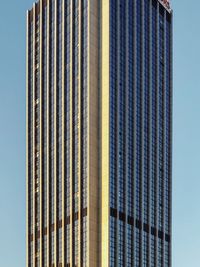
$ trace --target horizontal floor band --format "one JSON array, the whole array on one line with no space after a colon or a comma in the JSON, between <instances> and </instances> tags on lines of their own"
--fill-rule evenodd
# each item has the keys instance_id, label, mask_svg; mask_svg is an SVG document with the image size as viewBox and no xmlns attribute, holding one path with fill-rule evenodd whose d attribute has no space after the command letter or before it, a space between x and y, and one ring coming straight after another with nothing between
<instances>
[{"instance_id":1,"label":"horizontal floor band","mask_svg":"<svg viewBox=\"0 0 200 267\"><path fill-rule=\"evenodd\" d=\"M126 214L121 212L118 212L116 209L110 208L110 216L114 217L115 218L119 218L119 220L124 222L137 228L141 230L143 229L146 233L149 233L154 236L160 238L158 239L164 240L167 242L171 242L171 239L169 234L165 234L165 233L159 230L154 227L152 227L148 224L142 223L141 221L130 216L126 216Z\"/></svg>"},{"instance_id":2,"label":"horizontal floor band","mask_svg":"<svg viewBox=\"0 0 200 267\"><path fill-rule=\"evenodd\" d=\"M86 208L82 210L81 216L82 218L87 216L87 208ZM80 213L76 212L73 216L73 221L77 221L79 218L78 214ZM60 221L57 221L57 229L63 228L62 227L62 220L58 220ZM69 225L70 223L70 216L68 216L65 220L65 225ZM50 232L54 232L55 230L55 226L56 225L52 224L50 226ZM48 235L47 234L47 227L46 227L42 229L44 230L43 231L42 236ZM37 231L36 234L36 239L40 239L40 231ZM30 234L29 237L30 242L34 241L33 240L33 234Z\"/></svg>"}]
</instances>

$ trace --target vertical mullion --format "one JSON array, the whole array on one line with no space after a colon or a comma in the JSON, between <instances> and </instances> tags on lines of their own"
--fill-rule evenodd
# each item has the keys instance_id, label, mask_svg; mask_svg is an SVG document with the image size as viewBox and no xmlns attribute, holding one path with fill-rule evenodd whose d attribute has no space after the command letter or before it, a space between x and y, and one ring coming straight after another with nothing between
<instances>
[{"instance_id":1,"label":"vertical mullion","mask_svg":"<svg viewBox=\"0 0 200 267\"><path fill-rule=\"evenodd\" d=\"M29 141L30 143L29 136L29 123L30 125L29 118L30 114L29 113L29 104L30 106L29 99L29 95L30 91L29 84L29 59L30 55L29 44L30 35L29 37L30 31L29 32L30 22L30 18L29 11L27 11L26 32L26 266L28 267L29 263L29 255L30 251L29 246L31 242L30 241L29 229L30 225L29 214L31 211L29 211L29 194L30 196L29 189L29 183L30 179L29 174L29 164L30 160L29 155Z\"/></svg>"},{"instance_id":2,"label":"vertical mullion","mask_svg":"<svg viewBox=\"0 0 200 267\"><path fill-rule=\"evenodd\" d=\"M172 231L172 157L173 139L173 132L172 134L173 126L172 120L173 112L173 22L172 17L173 19L173 14L171 14L170 29L170 56L170 98L170 139L170 163L169 161L170 169L170 178L169 185L170 183L169 192L170 190L169 198L171 203L170 204L170 215L169 213L170 221L170 241L171 243ZM172 266L172 245L170 244L170 261L170 266Z\"/></svg>"},{"instance_id":3,"label":"vertical mullion","mask_svg":"<svg viewBox=\"0 0 200 267\"><path fill-rule=\"evenodd\" d=\"M70 244L70 266L73 266L73 170L72 166L73 156L72 150L73 146L72 138L73 140L73 134L72 130L73 126L73 114L72 95L73 85L72 87L73 75L72 69L73 65L72 63L73 57L73 0L71 0L70 4L71 8L70 25L71 25L70 34L70 196L71 194L70 201Z\"/></svg>"},{"instance_id":4,"label":"vertical mullion","mask_svg":"<svg viewBox=\"0 0 200 267\"><path fill-rule=\"evenodd\" d=\"M149 266L151 266L151 195L152 193L151 182L153 178L152 175L152 170L151 172L152 166L151 164L152 160L152 145L151 147L152 141L152 72L151 68L152 64L152 0L150 0L149 9L149 52L149 76L149 82L150 86L149 95L149 136L149 179L149 221L150 228L149 235L149 256L148 258L149 262Z\"/></svg>"},{"instance_id":5,"label":"vertical mullion","mask_svg":"<svg viewBox=\"0 0 200 267\"><path fill-rule=\"evenodd\" d=\"M137 79L136 77L137 73L136 69L137 65L137 57L136 53L137 49L137 36L136 25L137 21L136 16L137 14L136 1L134 1L134 12L133 10L134 16L134 27L133 31L134 37L134 65L133 72L134 78L133 82L134 86L133 85L134 91L134 117L133 125L134 123L134 129L136 129L136 124L137 126L136 117L136 106L137 104L136 99ZM135 260L136 242L135 243L136 237L136 229L135 225L136 213L136 163L136 148L137 150L136 143L136 130L135 130L133 134L134 135L133 139L134 143L133 147L134 149L133 158L134 156L134 187L133 185L134 199L133 208L134 208L133 212L134 222L134 226L133 241L134 239L133 246L133 267L136 267Z\"/></svg>"},{"instance_id":6,"label":"vertical mullion","mask_svg":"<svg viewBox=\"0 0 200 267\"><path fill-rule=\"evenodd\" d=\"M62 265L65 266L65 220L66 222L65 213L65 0L62 0Z\"/></svg>"},{"instance_id":7,"label":"vertical mullion","mask_svg":"<svg viewBox=\"0 0 200 267\"><path fill-rule=\"evenodd\" d=\"M165 213L166 208L165 197L165 181L167 177L166 176L166 147L165 143L166 137L166 117L165 113L166 107L166 94L165 96L166 88L166 61L167 63L166 56L166 12L168 11L165 11L164 14L164 72L163 91L163 97L164 101L163 106L163 118L164 122L163 129L164 127L163 134L163 267L165 263L165 223L166 219L165 217L166 211Z\"/></svg>"},{"instance_id":8,"label":"vertical mullion","mask_svg":"<svg viewBox=\"0 0 200 267\"><path fill-rule=\"evenodd\" d=\"M89 144L90 122L89 124L90 118L90 102L89 98L90 86L90 43L90 26L91 28L90 21L90 11L91 13L90 5L90 1L92 0L88 0L87 11L87 56L87 100L84 101L87 101L87 189L84 190L87 190L87 253L86 251L87 257L87 266L89 266L90 262L90 246L89 242L90 234L89 220L90 216L89 203L90 197L89 199L90 189L90 185L89 187L90 179L89 181L90 175L90 167L89 169L90 160L89 153L90 149ZM82 0L83 2L85 1L83 0Z\"/></svg>"},{"instance_id":9,"label":"vertical mullion","mask_svg":"<svg viewBox=\"0 0 200 267\"><path fill-rule=\"evenodd\" d=\"M55 267L57 267L57 0L55 0L55 5L54 24L54 33L55 31L54 40L54 86L54 261Z\"/></svg>"},{"instance_id":10,"label":"vertical mullion","mask_svg":"<svg viewBox=\"0 0 200 267\"><path fill-rule=\"evenodd\" d=\"M156 129L157 133L156 140L157 145L156 149L157 153L156 166L156 230L156 266L158 266L158 228L159 212L158 207L159 209L159 204L158 206L159 200L159 84L160 86L159 77L159 53L160 49L159 40L159 2L157 2L157 10L156 8L157 13L156 30L157 34L156 32L157 51L157 71L156 77L157 77L156 96L157 96L156 101L156 110L157 113L156 118L157 116Z\"/></svg>"},{"instance_id":11,"label":"vertical mullion","mask_svg":"<svg viewBox=\"0 0 200 267\"><path fill-rule=\"evenodd\" d=\"M43 234L42 236L43 230L43 220L42 218L43 214L42 210L43 210L42 196L43 192L43 185L42 166L42 152L43 154L42 147L42 142L45 140L42 140L42 129L43 125L42 116L42 104L43 106L42 99L42 71L43 67L42 52L43 39L42 41L43 36L42 32L43 22L43 1L41 0L40 3L40 87L39 91L40 97L40 128L39 126L40 132L40 267L42 267L42 256Z\"/></svg>"},{"instance_id":12,"label":"vertical mullion","mask_svg":"<svg viewBox=\"0 0 200 267\"><path fill-rule=\"evenodd\" d=\"M50 204L49 206L50 199L49 194L50 196L50 189L49 191L50 186L49 175L49 132L50 128L49 123L50 118L49 115L49 107L50 89L50 76L49 71L50 71L49 67L50 57L49 45L50 41L50 5L49 0L47 0L47 106L47 133L46 131L47 137L47 266L50 266L49 259L50 250L49 246L50 226Z\"/></svg>"},{"instance_id":13,"label":"vertical mullion","mask_svg":"<svg viewBox=\"0 0 200 267\"><path fill-rule=\"evenodd\" d=\"M142 222L141 229L141 242L140 246L141 248L140 253L141 260L140 258L141 266L144 264L144 235L143 237L144 230L143 226L144 220L144 157L145 153L144 148L145 143L144 140L144 131L145 123L144 116L145 118L144 109L145 104L144 101L145 101L144 92L144 78L145 80L144 73L145 70L144 61L145 46L144 44L145 40L144 35L145 35L145 31L144 26L145 28L144 21L144 0L142 0L141 3L141 44L142 42L141 49L141 75L140 73L141 79L141 127L141 193L141 210L142 208L141 215L141 224Z\"/></svg>"},{"instance_id":14,"label":"vertical mullion","mask_svg":"<svg viewBox=\"0 0 200 267\"><path fill-rule=\"evenodd\" d=\"M35 81L35 36L36 28L35 24L36 8L35 4L34 2L33 9L33 100L32 98L33 106L32 104L33 108L33 267L35 267L35 252L36 240L35 233L36 229L35 210L35 88L36 90Z\"/></svg>"},{"instance_id":15,"label":"vertical mullion","mask_svg":"<svg viewBox=\"0 0 200 267\"><path fill-rule=\"evenodd\" d=\"M129 14L129 20L130 18L130 14L132 14L131 20L132 22L132 30L131 34L133 35L132 40L132 48L133 52L132 59L132 72L130 72L132 76L132 91L133 89L132 96L132 100L131 105L133 106L132 109L133 114L132 119L132 126L131 128L133 129L131 135L131 141L133 144L132 149L133 147L133 151L131 156L132 162L132 166L131 175L133 180L132 185L131 194L134 194L130 197L132 197L132 212L130 208L130 212L132 219L133 217L132 222L133 223L131 231L133 232L131 233L132 239L131 244L132 250L131 261L131 265L134 266L134 256L135 246L134 242L135 238L135 223L134 225L135 214L135 172L134 170L136 165L135 164L135 130L134 132L135 126L135 112L136 108L135 101L135 54L135 33L136 35L135 26L135 1L133 1L132 9L133 7L132 13ZM130 37L130 33L129 31L129 35ZM130 0L131 3L132 0Z\"/></svg>"},{"instance_id":16,"label":"vertical mullion","mask_svg":"<svg viewBox=\"0 0 200 267\"><path fill-rule=\"evenodd\" d=\"M126 139L125 144L125 219L125 229L124 233L125 239L125 245L124 266L126 267L127 265L127 227L128 219L127 221L128 210L127 205L128 205L127 201L128 197L127 198L128 186L128 159L129 155L128 150L128 142L129 144L128 137L129 139L128 133L128 129L129 121L128 123L129 105L129 100L128 102L129 96L129 85L128 81L129 77L128 67L129 61L128 62L129 54L128 36L129 16L129 12L128 8L129 4L129 1L126 1L126 12L125 10L126 18L126 23L125 21L126 27L126 42L125 46L126 50L126 58L125 81L126 81L125 88L126 88L125 91L126 96L125 103L126 112L125 113L125 135Z\"/></svg>"},{"instance_id":17,"label":"vertical mullion","mask_svg":"<svg viewBox=\"0 0 200 267\"><path fill-rule=\"evenodd\" d=\"M142 27L141 23L142 19L139 15L140 10L142 15L142 9L141 5L142 5L141 1L136 0L135 3L135 164L136 162L135 169L135 220L135 239L134 237L135 243L135 249L134 247L135 255L135 263L137 267L138 261L141 266L142 260L142 243L141 245L142 237L142 215L141 217L142 212L141 208L142 202L142 196L141 198L142 191L141 186L142 188L142 171L141 167L142 159L141 155L142 153L142 140L141 141L140 148L138 142L138 137L141 138L142 133L142 129L139 129L139 122L142 126L141 118L142 120L141 111L141 107L138 107L138 101L141 106L142 100L142 93L138 90L143 88L138 88L138 79L140 87L142 87L141 76L142 66L141 62L142 58L141 57L142 47L138 47L138 43L141 43L142 39L141 32L142 34ZM138 51L138 48L141 48L141 51ZM140 33L138 31L140 26ZM139 150L140 155L137 154ZM138 242L138 237L139 239L139 245ZM139 211L137 210L139 206ZM139 162L138 160L139 157Z\"/></svg>"},{"instance_id":18,"label":"vertical mullion","mask_svg":"<svg viewBox=\"0 0 200 267\"><path fill-rule=\"evenodd\" d=\"M115 115L116 115L117 126L116 133L117 137L115 138L117 139L116 144L116 152L117 160L116 158L117 164L116 163L117 174L116 192L117 196L117 205L116 232L116 264L118 267L118 256L117 256L119 253L119 166L118 168L119 164L119 145L118 141L119 123L119 94L120 74L120 30L120 0L118 0L116 1L117 9L117 34L116 32L117 36L117 87L116 85L117 93L117 102L116 100L117 111ZM109 228L109 232L110 234L110 230ZM110 187L110 182L109 185Z\"/></svg>"},{"instance_id":19,"label":"vertical mullion","mask_svg":"<svg viewBox=\"0 0 200 267\"><path fill-rule=\"evenodd\" d=\"M65 55L65 60L64 65L66 69L65 72L65 96L66 101L65 106L66 104L65 111L65 121L66 125L65 132L65 155L66 159L65 163L66 167L65 168L66 172L65 177L67 177L67 180L65 180L66 185L65 199L66 197L65 203L66 221L65 225L66 229L65 241L66 247L66 259L65 257L66 264L70 264L70 258L71 258L69 254L71 249L70 243L71 237L70 226L71 228L71 221L70 219L72 215L71 210L71 154L71 116L70 118L71 110L71 74L71 42L69 43L71 36L71 21L69 16L71 16L71 1L67 0L66 5L67 9L65 17L65 38L64 45L66 46L64 51Z\"/></svg>"},{"instance_id":20,"label":"vertical mullion","mask_svg":"<svg viewBox=\"0 0 200 267\"><path fill-rule=\"evenodd\" d=\"M79 22L78 29L79 27L78 33L78 37L79 39L78 44L79 49L78 64L78 73L79 77L78 88L78 164L78 180L79 180L78 184L79 190L78 188L79 194L79 202L78 215L79 225L78 229L78 234L79 246L78 244L79 257L78 266L82 267L81 266L81 243L82 245L81 238L81 195L82 195L81 188L81 144L81 14L81 0L79 0Z\"/></svg>"}]
</instances>

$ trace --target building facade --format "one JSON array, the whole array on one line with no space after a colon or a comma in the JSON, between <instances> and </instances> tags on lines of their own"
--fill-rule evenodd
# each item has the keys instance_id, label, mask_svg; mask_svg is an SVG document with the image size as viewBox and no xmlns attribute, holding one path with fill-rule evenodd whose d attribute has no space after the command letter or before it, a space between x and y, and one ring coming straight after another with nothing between
<instances>
[{"instance_id":1,"label":"building facade","mask_svg":"<svg viewBox=\"0 0 200 267\"><path fill-rule=\"evenodd\" d=\"M27 267L34 267L149 267L171 267L171 207L172 163L172 13L168 1L151 0L39 0L27 14L27 199Z\"/></svg>"}]
</instances>

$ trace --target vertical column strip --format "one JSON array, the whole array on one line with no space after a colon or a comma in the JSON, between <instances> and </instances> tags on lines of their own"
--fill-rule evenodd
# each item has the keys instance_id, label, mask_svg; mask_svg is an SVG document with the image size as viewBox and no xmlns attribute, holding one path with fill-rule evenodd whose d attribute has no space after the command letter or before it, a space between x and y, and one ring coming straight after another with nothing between
<instances>
[{"instance_id":1,"label":"vertical column strip","mask_svg":"<svg viewBox=\"0 0 200 267\"><path fill-rule=\"evenodd\" d=\"M27 18L26 25L26 266L28 267L29 263L29 252L30 254L29 246L30 242L29 233L30 222L29 219L29 213L31 212L29 209L29 178L30 180L29 173L29 160L30 162L29 155L29 115L29 110L28 108L30 104L29 101L29 55L29 38L30 40L29 32L30 22L29 11L27 11L26 20Z\"/></svg>"},{"instance_id":2,"label":"vertical column strip","mask_svg":"<svg viewBox=\"0 0 200 267\"><path fill-rule=\"evenodd\" d=\"M172 231L172 158L173 140L173 132L172 134L173 128L172 118L173 116L173 13L171 13L171 19L170 26L171 24L170 31L170 108L169 106L170 110L170 163L169 161L170 167L170 180L169 182L170 186L169 191L170 189L170 196L169 194L170 202L170 215L169 213L170 219L170 241L171 243ZM172 244L170 244L170 266L172 266Z\"/></svg>"},{"instance_id":3,"label":"vertical column strip","mask_svg":"<svg viewBox=\"0 0 200 267\"><path fill-rule=\"evenodd\" d=\"M71 10L70 14L70 26L71 24L70 33L70 196L71 194L70 201L70 266L73 266L73 177L72 164L73 160L72 155L72 144L73 135L72 137L73 119L73 114L72 109L73 107L72 102L73 102L72 98L72 94L73 86L72 88L73 73L72 69L73 63L72 65L73 55L73 0L71 0L70 3Z\"/></svg>"},{"instance_id":4,"label":"vertical column strip","mask_svg":"<svg viewBox=\"0 0 200 267\"><path fill-rule=\"evenodd\" d=\"M55 267L57 267L57 0L55 0L55 11L54 18L55 23L54 33L55 31L54 40L54 259Z\"/></svg>"},{"instance_id":5,"label":"vertical column strip","mask_svg":"<svg viewBox=\"0 0 200 267\"><path fill-rule=\"evenodd\" d=\"M116 236L116 264L118 267L118 257L117 255L119 255L119 111L120 106L119 103L120 99L119 95L120 81L120 0L116 0L117 10L117 56L117 84L116 88L117 92L117 109L116 107L117 112L116 119L117 123L116 136L116 155L117 155L116 159L116 163L117 175L116 179L117 181L116 185L117 203L117 215ZM109 189L110 187L110 181L109 183ZM109 235L110 233L110 228L109 230ZM109 15L110 17L110 13L111 13L110 11ZM110 76L110 72L109 70L109 74ZM110 123L109 126L110 128Z\"/></svg>"},{"instance_id":6,"label":"vertical column strip","mask_svg":"<svg viewBox=\"0 0 200 267\"><path fill-rule=\"evenodd\" d=\"M65 213L65 194L66 196L65 187L66 189L65 184L65 61L66 63L65 54L65 0L62 0L62 266L64 267L65 265L65 231L65 220L66 222Z\"/></svg>"},{"instance_id":7,"label":"vertical column strip","mask_svg":"<svg viewBox=\"0 0 200 267\"><path fill-rule=\"evenodd\" d=\"M156 113L157 111L156 120L156 133L157 131L156 138L156 152L157 156L156 163L156 230L157 228L158 229L159 209L158 210L159 207L158 202L159 204L159 83L159 53L160 49L159 38L159 3L157 0L157 10L156 8L157 14L156 29L156 33L157 51L157 58L156 75L157 79L156 92ZM158 257L159 253L158 246L158 230L157 231L156 244L156 267L158 266Z\"/></svg>"},{"instance_id":8,"label":"vertical column strip","mask_svg":"<svg viewBox=\"0 0 200 267\"><path fill-rule=\"evenodd\" d=\"M163 174L163 233L164 231L163 240L163 267L165 263L165 227L166 215L165 217L166 211L165 213L166 208L165 197L166 193L165 186L165 180L167 179L166 174L166 147L165 143L166 137L166 114L165 112L167 107L166 106L166 68L167 64L166 55L166 12L168 11L164 11L164 69L163 92L163 97L164 99L163 104L163 118L164 122L163 129L164 127L163 134Z\"/></svg>"},{"instance_id":9,"label":"vertical column strip","mask_svg":"<svg viewBox=\"0 0 200 267\"><path fill-rule=\"evenodd\" d=\"M87 209L88 213L84 213L87 217L84 216L84 221L83 225L85 226L86 219L88 219L89 227L89 238L88 240L89 248L88 252L89 262L88 266L92 266L96 267L97 263L97 214L98 210L97 205L98 194L97 190L98 176L98 167L97 154L98 150L97 146L98 138L97 140L98 122L98 95L97 97L98 89L98 74L97 70L98 64L98 57L97 59L98 51L98 19L97 21L98 13L98 1L90 1L89 14L89 50L89 63L87 69L89 68L88 87L89 89L87 102L89 111L88 122L88 135L87 139L88 145L89 163L87 163L89 173L88 194L88 205ZM86 14L82 11L84 17L86 20ZM85 6L86 6L88 1L84 0ZM82 49L81 51L86 51ZM84 41L84 38L81 39ZM87 49L87 47L84 48Z\"/></svg>"},{"instance_id":10,"label":"vertical column strip","mask_svg":"<svg viewBox=\"0 0 200 267\"><path fill-rule=\"evenodd\" d=\"M35 24L36 24L35 20L36 12L36 7L34 2L33 9L33 100L32 98L33 104L33 267L35 267L35 254L36 236L35 238L36 232L35 234L36 229L35 210L35 152L36 154L35 145L35 86L36 88L35 83L35 36L36 28Z\"/></svg>"},{"instance_id":11,"label":"vertical column strip","mask_svg":"<svg viewBox=\"0 0 200 267\"><path fill-rule=\"evenodd\" d=\"M149 208L148 206L149 214L149 224L151 227L151 196L152 192L151 186L151 182L153 178L152 175L152 163L151 165L152 159L152 145L151 147L152 141L152 66L151 68L152 64L152 0L150 0L149 7L149 51L149 95L149 156L148 154L149 160L149 191L148 189L149 195L149 199L148 197L149 203ZM150 228L149 239L149 255L148 259L149 263L149 267L151 266L151 230Z\"/></svg>"},{"instance_id":12,"label":"vertical column strip","mask_svg":"<svg viewBox=\"0 0 200 267\"><path fill-rule=\"evenodd\" d=\"M49 262L50 256L50 250L49 246L50 242L49 243L50 237L50 203L49 205L50 199L50 190L49 168L49 156L50 158L49 151L49 136L50 128L49 124L50 118L49 113L49 109L50 89L50 53L49 49L50 37L50 4L49 0L47 0L47 266L50 266L50 260Z\"/></svg>"},{"instance_id":13,"label":"vertical column strip","mask_svg":"<svg viewBox=\"0 0 200 267\"><path fill-rule=\"evenodd\" d=\"M125 89L125 98L126 96L125 103L126 112L125 117L125 140L126 138L125 145L125 213L126 217L125 224L125 234L124 232L125 240L125 248L124 263L124 267L128 266L127 265L127 256L128 258L127 251L127 240L128 242L127 233L127 227L128 219L127 221L128 209L128 200L127 202L128 196L127 198L128 192L128 160L129 154L128 150L129 138L128 130L129 124L129 79L129 47L128 43L129 39L129 33L128 29L129 25L129 1L126 1L126 12L125 10L126 18L126 60L125 79L125 84L126 82Z\"/></svg>"},{"instance_id":14,"label":"vertical column strip","mask_svg":"<svg viewBox=\"0 0 200 267\"><path fill-rule=\"evenodd\" d=\"M145 245L143 233L144 233L143 225L144 219L144 167L145 147L144 149L145 143L144 138L145 118L144 108L145 104L144 102L145 100L145 95L144 97L145 91L145 78L144 74L145 68L144 62L145 44L145 26L144 19L145 21L144 12L144 0L141 0L141 50L141 57L142 55L141 62L141 74L140 72L141 80L141 128L142 126L141 133L141 193L141 206L140 206L142 210L141 213L141 220L142 224L141 231L141 239L140 248L141 246L140 255L140 260L141 266L144 265L144 255Z\"/></svg>"},{"instance_id":15,"label":"vertical column strip","mask_svg":"<svg viewBox=\"0 0 200 267\"><path fill-rule=\"evenodd\" d=\"M101 232L102 236L101 243L101 255L102 259L101 263L101 267L109 267L110 251L109 247L110 245L110 239L109 235L110 227L110 194L109 189L110 185L109 178L109 167L110 163L109 158L109 120L110 122L109 113L110 89L109 84L110 86L110 65L110 58L109 60L110 52L110 1L102 1L102 36L101 40L102 50L101 80L102 100L102 108L101 112L102 116L102 125L101 156L101 176L102 174L101 183L102 192L101 199L101 223L102 227Z\"/></svg>"},{"instance_id":16,"label":"vertical column strip","mask_svg":"<svg viewBox=\"0 0 200 267\"><path fill-rule=\"evenodd\" d=\"M102 237L101 236L101 219L100 215L101 207L101 203L100 199L101 193L101 186L100 188L102 176L101 175L102 170L101 169L101 146L100 141L102 137L101 134L101 127L102 117L101 110L102 106L101 97L101 73L100 71L102 59L101 54L101 47L102 25L102 5L101 1L98 1L98 192L98 202L97 206L98 210L97 221L98 222L97 233L98 238L97 249L98 253L97 254L97 263L98 261L97 267L101 267L101 245L100 247Z\"/></svg>"},{"instance_id":17,"label":"vertical column strip","mask_svg":"<svg viewBox=\"0 0 200 267\"><path fill-rule=\"evenodd\" d=\"M89 137L90 129L90 122L89 124L90 118L90 103L89 99L90 87L90 82L89 84L90 78L90 26L91 28L90 21L90 14L91 10L90 6L91 4L91 0L88 1L87 10L87 35L87 107L88 105L87 110L87 190L87 211L88 209L87 216L87 262L87 266L91 265L90 264L90 246L89 242L90 238L90 227L89 222L90 214L89 207L89 203L90 197L89 199L90 190L89 192L90 188L89 184L90 182L90 158L89 154L90 148L90 141ZM81 1L85 2L83 0Z\"/></svg>"},{"instance_id":18,"label":"vertical column strip","mask_svg":"<svg viewBox=\"0 0 200 267\"><path fill-rule=\"evenodd\" d=\"M43 51L42 52L43 39L43 35L42 31L43 27L43 0L40 0L39 5L40 3L40 56L39 54L40 58L40 87L39 91L40 97L40 123L39 127L40 131L40 267L42 267L43 263L43 251L42 247L43 243L43 234L42 236L43 230L43 197L42 199L43 193L43 179L42 170L43 166L42 165L43 159L42 155L43 153L42 148L42 144L44 140L42 140L42 130L43 126L42 115L42 104L43 106L42 99L42 85L43 79L42 75L43 65L42 55Z\"/></svg>"},{"instance_id":19,"label":"vertical column strip","mask_svg":"<svg viewBox=\"0 0 200 267\"><path fill-rule=\"evenodd\" d=\"M136 55L137 47L137 35L136 26L137 20L136 18L137 14L136 1L134 1L134 12L133 10L134 16L134 27L133 31L134 37L134 61L133 74L134 78L133 82L134 98L134 123L133 121L135 131L134 131L133 135L134 135L133 139L134 143L133 147L134 149L133 158L134 156L134 178L133 176L134 182L133 190L134 194L133 199L134 197L133 206L134 208L133 213L133 217L136 218L136 154L137 156L136 151L137 148L136 143L136 128L137 124L136 119L136 107L137 103L136 98L137 80L137 73L136 69L137 65L137 53ZM136 267L135 257L136 245L136 227L134 227L133 240L134 238L133 247L133 255L134 260L133 263L133 267Z\"/></svg>"},{"instance_id":20,"label":"vertical column strip","mask_svg":"<svg viewBox=\"0 0 200 267\"><path fill-rule=\"evenodd\" d=\"M81 145L81 33L82 35L81 28L81 22L82 24L81 17L81 0L79 0L79 11L78 30L78 46L79 50L78 55L78 163L77 161L78 169L78 188L79 186L78 193L79 198L78 203L78 249L78 256L79 254L78 261L78 266L81 267L81 243L82 245L81 238L81 212L82 214L81 207L81 198L82 194L81 189Z\"/></svg>"}]
</instances>

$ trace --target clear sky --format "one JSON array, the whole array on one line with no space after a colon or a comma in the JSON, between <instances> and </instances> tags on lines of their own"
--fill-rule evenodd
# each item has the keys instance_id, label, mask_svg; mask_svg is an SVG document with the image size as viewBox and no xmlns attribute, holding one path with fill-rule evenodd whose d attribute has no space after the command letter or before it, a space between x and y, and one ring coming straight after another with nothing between
<instances>
[{"instance_id":1,"label":"clear sky","mask_svg":"<svg viewBox=\"0 0 200 267\"><path fill-rule=\"evenodd\" d=\"M174 150L173 161L173 267L200 267L200 156L200 27L200 0L173 0L174 18L174 137L173 146ZM31 7L33 0L0 0L0 267L25 267L25 41L26 19L26 9Z\"/></svg>"}]
</instances>

